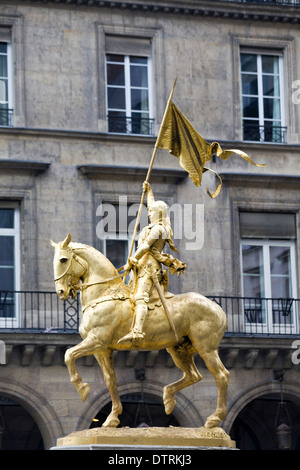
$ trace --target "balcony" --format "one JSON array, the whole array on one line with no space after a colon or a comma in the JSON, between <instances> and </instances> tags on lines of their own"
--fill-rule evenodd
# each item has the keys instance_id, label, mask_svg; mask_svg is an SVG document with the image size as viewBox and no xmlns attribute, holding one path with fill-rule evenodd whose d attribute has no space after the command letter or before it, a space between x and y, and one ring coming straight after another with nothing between
<instances>
[{"instance_id":1,"label":"balcony","mask_svg":"<svg viewBox=\"0 0 300 470\"><path fill-rule=\"evenodd\" d=\"M13 109L6 109L0 108L0 127L12 127L13 125Z\"/></svg>"},{"instance_id":2,"label":"balcony","mask_svg":"<svg viewBox=\"0 0 300 470\"><path fill-rule=\"evenodd\" d=\"M246 141L264 142L279 143L284 144L286 143L287 127L267 125L262 125L254 124L247 122L248 123L243 122L243 140Z\"/></svg>"},{"instance_id":3,"label":"balcony","mask_svg":"<svg viewBox=\"0 0 300 470\"><path fill-rule=\"evenodd\" d=\"M152 136L154 132L154 119L143 118L139 116L135 117L131 117L115 116L111 114L107 116L108 124L108 132L111 133L124 134L147 135Z\"/></svg>"},{"instance_id":4,"label":"balcony","mask_svg":"<svg viewBox=\"0 0 300 470\"><path fill-rule=\"evenodd\" d=\"M60 300L55 292L23 291L0 291L0 330L7 332L50 333L77 333L80 320L80 310L79 295L74 299ZM233 297L229 296L207 296L222 307L228 316L228 326L225 336L234 336L246 337L260 336L267 337L285 336L292 337L298 334L298 317L299 299Z\"/></svg>"}]
</instances>

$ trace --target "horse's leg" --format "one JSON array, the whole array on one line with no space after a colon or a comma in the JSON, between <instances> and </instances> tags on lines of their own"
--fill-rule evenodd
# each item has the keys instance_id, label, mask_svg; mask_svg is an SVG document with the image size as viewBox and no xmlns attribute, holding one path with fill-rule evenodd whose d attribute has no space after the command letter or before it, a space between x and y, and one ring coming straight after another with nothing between
<instances>
[{"instance_id":1,"label":"horse's leg","mask_svg":"<svg viewBox=\"0 0 300 470\"><path fill-rule=\"evenodd\" d=\"M89 333L87 337L83 341L77 345L73 347L68 349L65 354L65 362L67 366L70 375L70 379L73 384L77 390L80 396L82 401L85 401L87 397L90 390L88 383L82 383L82 379L77 370L75 363L76 359L77 359L83 356L91 355L99 346L99 342L97 338L93 333Z\"/></svg>"},{"instance_id":2,"label":"horse's leg","mask_svg":"<svg viewBox=\"0 0 300 470\"><path fill-rule=\"evenodd\" d=\"M183 371L183 377L178 381L168 385L164 387L164 391L163 398L165 409L166 414L170 414L174 409L176 405L176 401L175 394L180 390L201 380L202 376L197 369L194 362L194 357L195 350L189 345L186 346L167 348L168 353L171 355L175 365Z\"/></svg>"},{"instance_id":3,"label":"horse's leg","mask_svg":"<svg viewBox=\"0 0 300 470\"><path fill-rule=\"evenodd\" d=\"M206 419L205 427L210 428L214 427L219 426L221 421L225 419L227 412L227 391L228 387L229 373L221 361L217 350L206 352L198 352L203 359L208 369L214 376L218 390L217 407L215 412Z\"/></svg>"},{"instance_id":4,"label":"horse's leg","mask_svg":"<svg viewBox=\"0 0 300 470\"><path fill-rule=\"evenodd\" d=\"M120 422L117 416L122 413L122 405L118 393L115 373L112 354L113 351L105 350L100 352L95 353L94 355L100 366L101 367L105 382L110 393L112 401L112 409L109 415L105 421L102 426L107 427L117 427Z\"/></svg>"}]
</instances>

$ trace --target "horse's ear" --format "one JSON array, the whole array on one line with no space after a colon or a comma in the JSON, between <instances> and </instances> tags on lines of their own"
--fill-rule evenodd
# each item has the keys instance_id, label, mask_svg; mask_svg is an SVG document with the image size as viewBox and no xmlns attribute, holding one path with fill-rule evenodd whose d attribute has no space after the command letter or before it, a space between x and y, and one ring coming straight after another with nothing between
<instances>
[{"instance_id":1,"label":"horse's ear","mask_svg":"<svg viewBox=\"0 0 300 470\"><path fill-rule=\"evenodd\" d=\"M65 238L63 242L61 242L61 247L62 249L66 249L68 246L71 240L71 236L69 233L66 238Z\"/></svg>"},{"instance_id":2,"label":"horse's ear","mask_svg":"<svg viewBox=\"0 0 300 470\"><path fill-rule=\"evenodd\" d=\"M50 239L50 243L54 249L56 248L57 244Z\"/></svg>"}]
</instances>

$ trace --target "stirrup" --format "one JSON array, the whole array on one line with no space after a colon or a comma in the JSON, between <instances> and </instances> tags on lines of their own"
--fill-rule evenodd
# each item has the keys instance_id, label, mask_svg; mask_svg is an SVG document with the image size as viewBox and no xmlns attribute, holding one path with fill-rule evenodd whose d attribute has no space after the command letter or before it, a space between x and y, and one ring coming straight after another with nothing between
<instances>
[{"instance_id":1,"label":"stirrup","mask_svg":"<svg viewBox=\"0 0 300 470\"><path fill-rule=\"evenodd\" d=\"M131 330L128 334L119 339L118 344L122 342L138 340L137 341L144 339L145 334L146 333L135 330Z\"/></svg>"},{"instance_id":2,"label":"stirrup","mask_svg":"<svg viewBox=\"0 0 300 470\"><path fill-rule=\"evenodd\" d=\"M135 330L132 331L133 339L140 340L144 339L145 335L145 333L141 331Z\"/></svg>"}]
</instances>

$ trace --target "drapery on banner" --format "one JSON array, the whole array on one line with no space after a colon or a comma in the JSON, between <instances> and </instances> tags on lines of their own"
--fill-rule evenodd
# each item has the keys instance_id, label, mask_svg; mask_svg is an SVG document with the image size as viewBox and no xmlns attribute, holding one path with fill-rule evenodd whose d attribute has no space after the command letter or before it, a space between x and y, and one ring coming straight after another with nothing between
<instances>
[{"instance_id":1,"label":"drapery on banner","mask_svg":"<svg viewBox=\"0 0 300 470\"><path fill-rule=\"evenodd\" d=\"M213 154L225 161L234 153L240 156L247 161L252 164L259 167L265 166L265 164L256 164L245 152L235 149L223 150L218 142L214 142L210 144L203 139L194 128L173 102L170 100L167 107L161 128L160 133L155 146L158 148L167 149L173 156L177 157L182 168L188 172L192 180L196 186L201 186L202 174L207 171L213 172L218 178L220 183L215 192L211 193L207 188L208 195L212 198L217 197L220 192L222 185L221 177L212 169L205 167L205 164L211 160Z\"/></svg>"}]
</instances>

